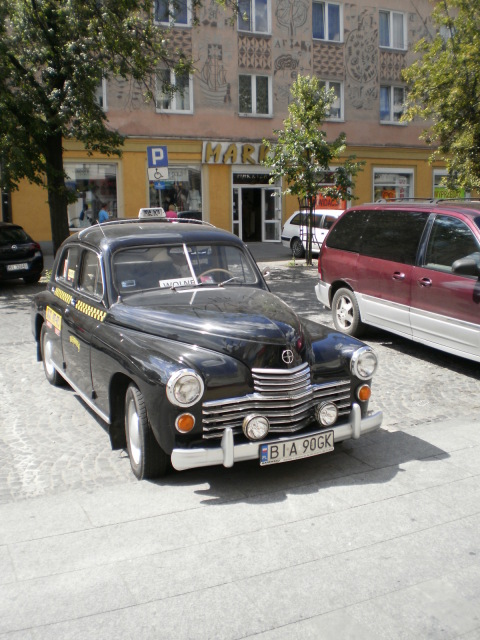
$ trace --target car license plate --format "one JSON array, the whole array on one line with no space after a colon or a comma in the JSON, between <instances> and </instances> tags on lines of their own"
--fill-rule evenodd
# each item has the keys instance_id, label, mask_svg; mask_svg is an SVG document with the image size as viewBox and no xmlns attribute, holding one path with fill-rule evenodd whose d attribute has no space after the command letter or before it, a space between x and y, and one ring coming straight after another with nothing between
<instances>
[{"instance_id":1,"label":"car license plate","mask_svg":"<svg viewBox=\"0 0 480 640\"><path fill-rule=\"evenodd\" d=\"M297 438L292 440L264 444L260 446L260 466L279 463L314 456L333 451L334 449L334 432L331 430L319 434Z\"/></svg>"},{"instance_id":2,"label":"car license plate","mask_svg":"<svg viewBox=\"0 0 480 640\"><path fill-rule=\"evenodd\" d=\"M28 269L28 264L26 263L20 263L18 264L11 264L7 265L7 271L11 271L24 270Z\"/></svg>"}]
</instances>

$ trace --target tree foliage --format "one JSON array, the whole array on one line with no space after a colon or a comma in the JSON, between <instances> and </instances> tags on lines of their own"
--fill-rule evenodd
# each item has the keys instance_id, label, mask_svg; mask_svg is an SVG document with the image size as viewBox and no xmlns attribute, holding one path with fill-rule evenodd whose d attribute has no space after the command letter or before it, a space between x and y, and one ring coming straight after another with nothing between
<instances>
[{"instance_id":1,"label":"tree foliage","mask_svg":"<svg viewBox=\"0 0 480 640\"><path fill-rule=\"evenodd\" d=\"M316 77L298 76L291 88L292 101L287 109L289 114L284 123L284 130L276 130L277 139L274 143L263 140L269 150L264 163L270 167L271 177L270 182L284 179L286 187L283 193L297 196L301 203L306 202L309 210L308 220L306 262L311 265L312 233L313 210L317 193L335 200L347 200L352 198L353 180L364 163L355 161L355 156L350 156L340 161L340 155L346 151L346 136L342 132L332 143L326 140L327 133L320 128L327 117L335 98L333 90L327 91ZM320 186L325 180L325 174L331 172L333 163L336 167L333 171L334 182L328 186Z\"/></svg>"},{"instance_id":2,"label":"tree foliage","mask_svg":"<svg viewBox=\"0 0 480 640\"><path fill-rule=\"evenodd\" d=\"M63 163L63 140L70 138L82 142L88 153L99 152L109 155L121 153L122 136L109 127L106 115L96 100L96 91L103 78L121 77L142 84L147 98L151 96L154 76L161 63L175 69L177 74L190 73L193 64L180 53L168 50L168 30L155 25L152 0L2 0L0 6L0 187L9 190L15 189L22 178L47 187L54 251L68 234L67 203L72 196L66 187Z\"/></svg>"},{"instance_id":3,"label":"tree foliage","mask_svg":"<svg viewBox=\"0 0 480 640\"><path fill-rule=\"evenodd\" d=\"M480 188L480 0L443 0L435 4L432 15L437 34L431 39L421 39L414 50L422 56L403 72L409 87L404 120L419 118L429 121L422 135L426 142L435 147L432 159L440 157L445 160L449 171L448 187L453 188L463 187L468 190Z\"/></svg>"}]
</instances>

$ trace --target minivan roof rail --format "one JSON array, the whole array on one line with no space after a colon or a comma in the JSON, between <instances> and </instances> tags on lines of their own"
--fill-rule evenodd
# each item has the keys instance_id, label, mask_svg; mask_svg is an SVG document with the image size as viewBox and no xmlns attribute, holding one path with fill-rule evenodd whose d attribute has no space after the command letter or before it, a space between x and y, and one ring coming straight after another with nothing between
<instances>
[{"instance_id":1,"label":"minivan roof rail","mask_svg":"<svg viewBox=\"0 0 480 640\"><path fill-rule=\"evenodd\" d=\"M408 202L418 202L433 203L437 201L433 198L408 197L401 198L400 197L396 198L382 198L375 201L375 203L392 203L399 202L397 203Z\"/></svg>"}]
</instances>

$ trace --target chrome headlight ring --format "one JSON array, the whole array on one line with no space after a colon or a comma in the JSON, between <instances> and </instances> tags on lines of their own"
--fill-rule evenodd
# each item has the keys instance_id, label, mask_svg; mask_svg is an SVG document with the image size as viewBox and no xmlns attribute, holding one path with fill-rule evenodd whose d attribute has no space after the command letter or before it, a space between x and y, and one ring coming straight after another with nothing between
<instances>
[{"instance_id":1,"label":"chrome headlight ring","mask_svg":"<svg viewBox=\"0 0 480 640\"><path fill-rule=\"evenodd\" d=\"M190 407L199 401L204 392L204 382L198 373L192 369L182 369L171 375L166 385L166 394L168 399L173 405L181 407Z\"/></svg>"},{"instance_id":2,"label":"chrome headlight ring","mask_svg":"<svg viewBox=\"0 0 480 640\"><path fill-rule=\"evenodd\" d=\"M356 350L352 355L350 363L351 373L358 378L362 380L368 380L372 378L377 368L378 360L376 355L372 348L367 345Z\"/></svg>"}]
</instances>

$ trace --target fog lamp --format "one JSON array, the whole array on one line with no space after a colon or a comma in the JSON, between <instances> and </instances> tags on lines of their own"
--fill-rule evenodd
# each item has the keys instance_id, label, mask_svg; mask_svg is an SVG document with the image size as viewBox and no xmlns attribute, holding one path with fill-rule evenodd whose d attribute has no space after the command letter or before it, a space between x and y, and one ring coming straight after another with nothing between
<instances>
[{"instance_id":1,"label":"fog lamp","mask_svg":"<svg viewBox=\"0 0 480 640\"><path fill-rule=\"evenodd\" d=\"M329 426L333 425L336 421L338 417L338 411L337 407L334 403L330 402L325 402L316 406L315 411L315 415L317 422L324 426Z\"/></svg>"},{"instance_id":2,"label":"fog lamp","mask_svg":"<svg viewBox=\"0 0 480 640\"><path fill-rule=\"evenodd\" d=\"M186 433L192 430L195 424L195 419L193 415L188 413L179 415L176 419L175 424L176 429L181 433Z\"/></svg>"},{"instance_id":3,"label":"fog lamp","mask_svg":"<svg viewBox=\"0 0 480 640\"><path fill-rule=\"evenodd\" d=\"M269 430L270 425L268 420L265 416L251 414L246 417L245 418L242 426L245 436L251 440L259 440L264 438L267 434Z\"/></svg>"},{"instance_id":4,"label":"fog lamp","mask_svg":"<svg viewBox=\"0 0 480 640\"><path fill-rule=\"evenodd\" d=\"M358 386L356 393L357 397L360 401L364 402L370 399L371 395L371 388L367 385L363 385L359 387Z\"/></svg>"}]
</instances>

